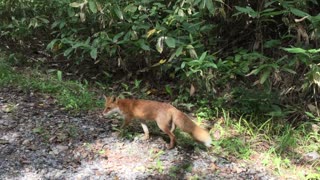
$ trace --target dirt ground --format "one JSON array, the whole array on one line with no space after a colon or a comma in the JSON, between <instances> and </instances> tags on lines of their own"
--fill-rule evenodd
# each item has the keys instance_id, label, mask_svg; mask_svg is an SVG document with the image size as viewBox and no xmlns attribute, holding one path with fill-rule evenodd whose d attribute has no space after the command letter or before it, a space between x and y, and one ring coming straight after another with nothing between
<instances>
[{"instance_id":1,"label":"dirt ground","mask_svg":"<svg viewBox=\"0 0 320 180\"><path fill-rule=\"evenodd\" d=\"M269 173L262 167L229 161L209 152L202 148L184 147L178 146L171 150L165 150L166 139L165 135L151 134L150 140L144 141L138 137L124 138L112 127L121 122L101 118L100 110L87 112L75 113L69 112L58 106L56 101L52 96L35 92L26 92L13 88L0 88L0 179L197 179L278 179Z\"/></svg>"}]
</instances>

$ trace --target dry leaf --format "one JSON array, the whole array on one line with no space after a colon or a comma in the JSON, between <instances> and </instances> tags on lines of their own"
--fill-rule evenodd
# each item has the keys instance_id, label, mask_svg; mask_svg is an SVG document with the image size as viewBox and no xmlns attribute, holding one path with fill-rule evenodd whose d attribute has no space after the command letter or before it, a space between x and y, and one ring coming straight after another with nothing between
<instances>
[{"instance_id":1,"label":"dry leaf","mask_svg":"<svg viewBox=\"0 0 320 180\"><path fill-rule=\"evenodd\" d=\"M190 89L190 96L193 96L196 90L193 84L191 84Z\"/></svg>"}]
</instances>

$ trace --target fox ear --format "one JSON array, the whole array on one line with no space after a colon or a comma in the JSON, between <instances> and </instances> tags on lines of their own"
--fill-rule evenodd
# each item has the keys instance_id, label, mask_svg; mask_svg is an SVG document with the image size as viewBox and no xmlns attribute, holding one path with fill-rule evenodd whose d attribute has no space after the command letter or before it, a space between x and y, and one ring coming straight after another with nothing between
<instances>
[{"instance_id":1,"label":"fox ear","mask_svg":"<svg viewBox=\"0 0 320 180\"><path fill-rule=\"evenodd\" d=\"M104 95L103 96L104 98L107 103L113 103L118 101L118 98L113 96L109 97L108 97Z\"/></svg>"},{"instance_id":2,"label":"fox ear","mask_svg":"<svg viewBox=\"0 0 320 180\"><path fill-rule=\"evenodd\" d=\"M113 102L113 98L114 100L113 96L109 97L108 97L104 95L103 96L104 98L107 103L109 103Z\"/></svg>"},{"instance_id":3,"label":"fox ear","mask_svg":"<svg viewBox=\"0 0 320 180\"><path fill-rule=\"evenodd\" d=\"M112 103L116 101L116 98L113 96L111 96L109 100L110 103Z\"/></svg>"}]
</instances>

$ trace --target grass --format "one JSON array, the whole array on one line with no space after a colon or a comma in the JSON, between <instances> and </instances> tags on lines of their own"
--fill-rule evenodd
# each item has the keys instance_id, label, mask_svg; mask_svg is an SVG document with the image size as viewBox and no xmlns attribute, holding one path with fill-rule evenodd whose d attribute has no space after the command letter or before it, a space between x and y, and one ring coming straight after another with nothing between
<instances>
[{"instance_id":1,"label":"grass","mask_svg":"<svg viewBox=\"0 0 320 180\"><path fill-rule=\"evenodd\" d=\"M84 110L91 109L95 107L101 107L103 102L96 99L96 95L89 90L89 85L80 83L76 81L62 80L62 75L60 71L56 71L56 74L45 74L41 73L35 69L24 70L23 72L16 71L9 65L5 61L2 56L0 60L0 87L5 87L14 86L26 92L31 91L29 90L38 91L44 93L49 93L55 96L58 100L59 104L69 110Z\"/></svg>"},{"instance_id":2,"label":"grass","mask_svg":"<svg viewBox=\"0 0 320 180\"><path fill-rule=\"evenodd\" d=\"M216 122L210 131L213 137L213 147L212 152L231 160L249 162L263 166L279 176L286 178L313 179L320 178L320 165L319 161L309 161L304 159L306 154L312 152L320 153L319 117L313 118L318 121L305 123L297 127L293 127L282 120L271 118L263 118L256 115L246 116L231 117L230 112L223 109L214 109L206 107L207 100L199 100L198 109L196 116L201 119L200 123L204 123L203 119L211 119ZM97 107L102 107L102 101L97 100L97 95L90 90L88 83L84 84L74 81L63 80L63 73L59 71L54 71L48 74L44 74L33 69L25 70L21 73L12 68L5 60L5 56L0 54L0 83L0 87L8 87L13 86L27 92L31 90L46 93L50 93L58 99L59 104L67 109L74 110L80 110L91 109ZM201 146L193 141L191 137L177 130L176 134L178 141L178 145L184 147L196 146ZM152 167L159 171L162 171L162 165L160 161ZM76 136L75 129L69 126L68 133L72 136ZM35 133L40 133L45 134L41 127L34 129ZM140 87L140 82L135 82L136 92ZM188 107L196 106L193 104L187 104ZM157 127L152 128L159 132ZM175 169L172 169L172 173L175 174Z\"/></svg>"},{"instance_id":3,"label":"grass","mask_svg":"<svg viewBox=\"0 0 320 180\"><path fill-rule=\"evenodd\" d=\"M320 161L311 161L305 160L305 154L312 152L316 152L320 154L320 137L319 130L312 129L312 123L306 123L294 128L288 124L280 123L282 120L271 119L267 119L263 122L259 117L250 116L246 117L242 116L237 118L232 118L228 112L223 109L219 114L216 122L214 126L211 130L211 133L214 138L213 145L213 152L229 159L240 161L250 162L256 165L259 164L265 167L280 177L289 178L308 179L316 177L320 178Z\"/></svg>"}]
</instances>

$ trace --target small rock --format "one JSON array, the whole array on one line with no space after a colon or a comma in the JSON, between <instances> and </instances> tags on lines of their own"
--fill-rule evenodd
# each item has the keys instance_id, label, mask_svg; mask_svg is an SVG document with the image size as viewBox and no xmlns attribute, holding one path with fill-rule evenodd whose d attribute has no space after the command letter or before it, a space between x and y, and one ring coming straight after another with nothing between
<instances>
[{"instance_id":1,"label":"small rock","mask_svg":"<svg viewBox=\"0 0 320 180\"><path fill-rule=\"evenodd\" d=\"M22 144L22 145L26 145L30 144L30 140L28 139L27 139L23 141Z\"/></svg>"},{"instance_id":2,"label":"small rock","mask_svg":"<svg viewBox=\"0 0 320 180\"><path fill-rule=\"evenodd\" d=\"M244 169L236 166L235 168L234 166L234 170L236 173L240 173L244 171Z\"/></svg>"},{"instance_id":3,"label":"small rock","mask_svg":"<svg viewBox=\"0 0 320 180\"><path fill-rule=\"evenodd\" d=\"M256 170L254 169L249 169L247 173L250 174L255 174L256 172Z\"/></svg>"},{"instance_id":4,"label":"small rock","mask_svg":"<svg viewBox=\"0 0 320 180\"><path fill-rule=\"evenodd\" d=\"M303 155L303 159L307 161L313 161L319 159L320 157L319 153L318 153L315 151L308 153Z\"/></svg>"},{"instance_id":5,"label":"small rock","mask_svg":"<svg viewBox=\"0 0 320 180\"><path fill-rule=\"evenodd\" d=\"M38 147L34 144L31 145L27 147L28 149L29 150L34 151L38 149Z\"/></svg>"},{"instance_id":6,"label":"small rock","mask_svg":"<svg viewBox=\"0 0 320 180\"><path fill-rule=\"evenodd\" d=\"M57 146L52 148L53 155L54 154L59 154L59 153L68 149L68 146L61 145L57 145Z\"/></svg>"}]
</instances>

